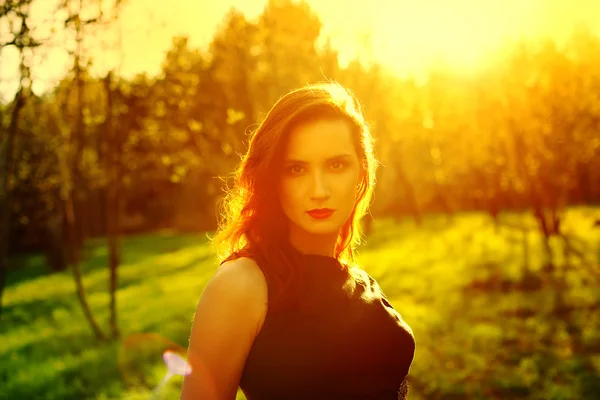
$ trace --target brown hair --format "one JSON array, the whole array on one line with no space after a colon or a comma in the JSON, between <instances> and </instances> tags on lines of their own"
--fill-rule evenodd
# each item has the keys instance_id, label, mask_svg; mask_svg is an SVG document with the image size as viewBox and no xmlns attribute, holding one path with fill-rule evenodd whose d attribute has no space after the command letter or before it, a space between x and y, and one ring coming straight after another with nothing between
<instances>
[{"instance_id":1,"label":"brown hair","mask_svg":"<svg viewBox=\"0 0 600 400\"><path fill-rule=\"evenodd\" d=\"M287 220L280 205L279 190L282 158L289 132L295 126L319 119L344 119L351 123L356 150L362 163L355 206L347 222L342 226L335 248L335 257L342 262L343 268L348 268L347 264L355 265L354 251L360 242L361 236L360 220L368 211L375 182L376 160L373 153L373 139L365 122L359 102L351 92L338 84L329 82L306 86L290 92L277 101L250 139L248 150L234 173L234 185L227 192L222 204L219 228L212 239L221 262L241 256L246 256L255 259L264 273L269 285L269 310L272 311L298 299L299 281L302 277L301 255L292 248L287 236Z\"/></svg>"}]
</instances>

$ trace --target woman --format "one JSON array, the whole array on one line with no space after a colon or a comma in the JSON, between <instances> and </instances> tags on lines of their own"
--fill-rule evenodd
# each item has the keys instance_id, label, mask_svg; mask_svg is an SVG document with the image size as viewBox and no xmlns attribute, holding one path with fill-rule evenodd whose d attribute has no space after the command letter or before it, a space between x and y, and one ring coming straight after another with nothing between
<instances>
[{"instance_id":1,"label":"woman","mask_svg":"<svg viewBox=\"0 0 600 400\"><path fill-rule=\"evenodd\" d=\"M354 250L360 241L359 222L367 211L374 186L376 162L372 148L372 138L364 121L358 101L339 84L328 83L309 86L290 92L276 103L251 138L248 151L236 172L234 186L224 199L224 220L212 241L224 248L221 265L202 293L192 326L188 358L193 372L183 380L181 399L234 399L239 385L249 400L280 399L404 399L407 391L406 377L414 355L415 344L411 329L387 301L376 282L354 263Z\"/></svg>"}]
</instances>

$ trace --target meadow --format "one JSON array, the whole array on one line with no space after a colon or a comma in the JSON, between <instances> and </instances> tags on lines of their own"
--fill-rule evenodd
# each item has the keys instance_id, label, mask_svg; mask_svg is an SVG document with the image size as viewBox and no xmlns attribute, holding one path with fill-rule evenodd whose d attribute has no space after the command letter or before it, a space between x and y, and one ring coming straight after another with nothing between
<instances>
[{"instance_id":1,"label":"meadow","mask_svg":"<svg viewBox=\"0 0 600 400\"><path fill-rule=\"evenodd\" d=\"M375 220L366 244L360 248L359 263L376 279L395 307L413 329L418 347L409 377L409 399L600 399L600 282L600 228L593 224L600 219L600 208L582 207L568 209L561 228L577 249L578 255L565 255L561 238L551 238L555 267L562 275L561 295L570 307L564 314L554 310L555 290L540 277L545 264L542 242L531 214L500 213L497 223L483 213L426 216L419 226L411 218ZM49 274L41 255L33 254L13 259L14 268L9 274L0 324L0 399L177 399L182 378L175 375L160 391L154 391L167 371L160 354L168 348L185 353L193 314L203 288L218 266L205 234L156 233L122 238L122 262L119 270L118 315L121 339L99 343L91 333L76 298L71 272ZM107 250L103 239L86 242L83 269L88 300L102 327L108 327L109 310Z\"/></svg>"}]
</instances>

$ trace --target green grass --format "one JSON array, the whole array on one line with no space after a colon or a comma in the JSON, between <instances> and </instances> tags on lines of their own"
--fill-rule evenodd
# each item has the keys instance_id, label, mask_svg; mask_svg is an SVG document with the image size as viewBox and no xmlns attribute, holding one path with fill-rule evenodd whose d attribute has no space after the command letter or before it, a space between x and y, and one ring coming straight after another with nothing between
<instances>
[{"instance_id":1,"label":"green grass","mask_svg":"<svg viewBox=\"0 0 600 400\"><path fill-rule=\"evenodd\" d=\"M390 219L375 221L373 231L358 254L361 265L376 279L397 310L412 327L417 341L416 357L410 372L410 399L482 399L497 398L558 399L595 398L600 391L600 328L598 282L587 278L589 270L600 271L600 228L592 227L594 219L600 219L600 208L575 208L568 211L563 227L584 257L563 258L561 239L551 238L557 271L565 271L563 294L568 304L582 308L566 315L553 315L554 290L546 283L530 291L517 290L515 285L539 275L544 263L541 238L533 228L527 234L529 246L527 258L522 247L523 233L509 225L536 225L531 217L513 213L500 214L498 228L487 215L472 212L454 216L428 215L419 227L409 218L397 223ZM11 272L3 301L4 307L0 329L0 399L148 399L166 371L160 355L167 348L186 349L193 314L202 289L217 267L204 235L155 234L123 238L122 264L119 270L118 317L122 339L101 344L93 338L75 296L75 286L70 272L49 274L39 254L15 260L18 268ZM108 278L106 246L101 239L87 242L83 270L89 302L102 328L108 327ZM178 398L182 378L174 376L161 391L159 398ZM490 282L500 283L513 289L497 290ZM578 348L573 341L572 327L577 328ZM473 288L473 281L489 285L481 289Z\"/></svg>"},{"instance_id":2,"label":"green grass","mask_svg":"<svg viewBox=\"0 0 600 400\"><path fill-rule=\"evenodd\" d=\"M0 347L0 399L26 398L71 399L92 398L149 398L150 390L162 377L149 378L146 385L128 390L118 364L120 342L98 343L93 339L75 295L75 286L70 272L26 278L10 285L4 294ZM197 300L205 284L216 268L204 235L188 235L156 234L123 239L123 261L119 271L118 318L123 338L142 332L152 332L186 348L191 321ZM87 259L82 266L89 303L102 326L108 326L108 275L106 249L101 241L87 244ZM156 375L164 374L160 352L155 364ZM174 377L165 392L177 385Z\"/></svg>"}]
</instances>

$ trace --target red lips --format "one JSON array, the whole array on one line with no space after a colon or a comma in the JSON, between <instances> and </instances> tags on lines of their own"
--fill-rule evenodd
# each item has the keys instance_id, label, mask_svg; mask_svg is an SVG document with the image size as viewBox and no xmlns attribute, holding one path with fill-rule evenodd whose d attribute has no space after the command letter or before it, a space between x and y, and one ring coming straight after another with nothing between
<instances>
[{"instance_id":1,"label":"red lips","mask_svg":"<svg viewBox=\"0 0 600 400\"><path fill-rule=\"evenodd\" d=\"M335 211L335 210L325 208L323 209L314 209L306 212L313 218L316 219L323 219L327 218L332 215Z\"/></svg>"}]
</instances>

